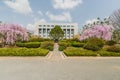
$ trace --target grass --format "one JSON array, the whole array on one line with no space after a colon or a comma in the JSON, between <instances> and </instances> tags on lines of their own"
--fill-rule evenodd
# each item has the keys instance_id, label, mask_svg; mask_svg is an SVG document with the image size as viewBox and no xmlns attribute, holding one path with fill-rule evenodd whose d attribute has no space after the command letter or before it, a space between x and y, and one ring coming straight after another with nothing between
<instances>
[{"instance_id":1,"label":"grass","mask_svg":"<svg viewBox=\"0 0 120 80\"><path fill-rule=\"evenodd\" d=\"M101 56L108 57L112 56L110 57L120 57L120 52L110 52L102 50L98 52L100 55Z\"/></svg>"},{"instance_id":2,"label":"grass","mask_svg":"<svg viewBox=\"0 0 120 80\"><path fill-rule=\"evenodd\" d=\"M0 56L46 56L48 54L49 50L38 48L0 48Z\"/></svg>"},{"instance_id":3,"label":"grass","mask_svg":"<svg viewBox=\"0 0 120 80\"><path fill-rule=\"evenodd\" d=\"M78 48L70 47L65 50L64 51L65 55L68 56L97 56L97 53L96 53L92 51L83 49L84 48Z\"/></svg>"},{"instance_id":4,"label":"grass","mask_svg":"<svg viewBox=\"0 0 120 80\"><path fill-rule=\"evenodd\" d=\"M99 55L105 57L111 57L109 56L114 57L120 57L120 52L109 52L104 49L103 49L99 51L94 51L88 50L81 48L70 47L68 48L63 51L66 56L95 56Z\"/></svg>"}]
</instances>

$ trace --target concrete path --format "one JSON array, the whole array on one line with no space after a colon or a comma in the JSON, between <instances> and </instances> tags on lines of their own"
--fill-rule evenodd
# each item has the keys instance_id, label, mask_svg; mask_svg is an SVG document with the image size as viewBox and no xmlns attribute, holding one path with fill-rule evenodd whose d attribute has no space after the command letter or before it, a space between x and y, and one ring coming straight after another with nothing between
<instances>
[{"instance_id":1,"label":"concrete path","mask_svg":"<svg viewBox=\"0 0 120 80\"><path fill-rule=\"evenodd\" d=\"M63 58L63 56L62 51L61 53L58 49L59 47L58 43L55 43L54 46L54 50L51 52L50 53L48 57L49 60L58 61L62 60Z\"/></svg>"}]
</instances>

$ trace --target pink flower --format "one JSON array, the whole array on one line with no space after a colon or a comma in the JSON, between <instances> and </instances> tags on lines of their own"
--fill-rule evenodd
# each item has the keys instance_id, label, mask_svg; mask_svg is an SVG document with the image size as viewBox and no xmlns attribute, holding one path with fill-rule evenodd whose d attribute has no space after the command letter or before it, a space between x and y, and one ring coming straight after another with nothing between
<instances>
[{"instance_id":1,"label":"pink flower","mask_svg":"<svg viewBox=\"0 0 120 80\"><path fill-rule=\"evenodd\" d=\"M28 38L27 30L21 26L17 24L2 24L4 25L0 25L0 34L1 32L4 36L4 39L5 43L10 44L16 43L14 42L17 41L19 37L21 40L27 40Z\"/></svg>"},{"instance_id":2,"label":"pink flower","mask_svg":"<svg viewBox=\"0 0 120 80\"><path fill-rule=\"evenodd\" d=\"M110 25L96 25L83 31L82 35L80 36L80 40L82 40L92 37L96 37L101 38L108 41L109 40L111 40L113 27Z\"/></svg>"}]
</instances>

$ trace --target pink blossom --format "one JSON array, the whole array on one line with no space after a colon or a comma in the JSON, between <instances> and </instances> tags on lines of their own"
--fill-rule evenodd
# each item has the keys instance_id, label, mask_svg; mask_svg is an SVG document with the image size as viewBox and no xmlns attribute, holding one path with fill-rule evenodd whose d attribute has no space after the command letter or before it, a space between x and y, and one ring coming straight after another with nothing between
<instances>
[{"instance_id":1,"label":"pink blossom","mask_svg":"<svg viewBox=\"0 0 120 80\"><path fill-rule=\"evenodd\" d=\"M17 24L2 24L4 25L0 25L0 33L3 34L4 38L4 42L7 44L12 44L16 42L14 41L17 41L19 37L21 40L27 40L28 38L27 30L21 26Z\"/></svg>"},{"instance_id":2,"label":"pink blossom","mask_svg":"<svg viewBox=\"0 0 120 80\"><path fill-rule=\"evenodd\" d=\"M96 25L83 31L82 35L80 36L80 40L82 40L92 37L96 37L101 38L108 41L109 40L111 40L113 27L110 25Z\"/></svg>"}]
</instances>

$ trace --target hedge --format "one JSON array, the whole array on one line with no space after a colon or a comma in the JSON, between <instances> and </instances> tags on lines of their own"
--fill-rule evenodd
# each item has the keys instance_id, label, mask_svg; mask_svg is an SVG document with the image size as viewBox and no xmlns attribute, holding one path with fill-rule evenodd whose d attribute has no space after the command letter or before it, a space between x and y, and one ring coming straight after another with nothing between
<instances>
[{"instance_id":1,"label":"hedge","mask_svg":"<svg viewBox=\"0 0 120 80\"><path fill-rule=\"evenodd\" d=\"M110 41L106 41L106 45L112 46L116 44L117 42L112 40Z\"/></svg>"},{"instance_id":2,"label":"hedge","mask_svg":"<svg viewBox=\"0 0 120 80\"><path fill-rule=\"evenodd\" d=\"M102 51L97 52L101 55L99 56L103 56L108 57L106 56L110 57L108 56L120 57L120 52L116 53L118 52L114 52Z\"/></svg>"},{"instance_id":3,"label":"hedge","mask_svg":"<svg viewBox=\"0 0 120 80\"><path fill-rule=\"evenodd\" d=\"M36 48L40 47L40 44L42 43L38 42L28 42L24 43L18 42L17 41L16 46L21 47L32 48Z\"/></svg>"},{"instance_id":4,"label":"hedge","mask_svg":"<svg viewBox=\"0 0 120 80\"><path fill-rule=\"evenodd\" d=\"M120 52L109 52L104 50L96 51L87 50L82 48L80 48L68 47L67 49L62 52L64 52L66 56L98 56L96 55L107 57L111 56L116 57L120 57Z\"/></svg>"},{"instance_id":5,"label":"hedge","mask_svg":"<svg viewBox=\"0 0 120 80\"><path fill-rule=\"evenodd\" d=\"M46 56L47 55L49 51L45 49L37 48L0 48L0 56Z\"/></svg>"},{"instance_id":6,"label":"hedge","mask_svg":"<svg viewBox=\"0 0 120 80\"><path fill-rule=\"evenodd\" d=\"M29 42L39 42L48 41L52 41L50 39L46 38L34 37L32 38L31 39L30 37Z\"/></svg>"},{"instance_id":7,"label":"hedge","mask_svg":"<svg viewBox=\"0 0 120 80\"><path fill-rule=\"evenodd\" d=\"M49 51L53 51L54 43L55 42L50 41L46 41L41 43L41 48L51 50Z\"/></svg>"},{"instance_id":8,"label":"hedge","mask_svg":"<svg viewBox=\"0 0 120 80\"><path fill-rule=\"evenodd\" d=\"M99 51L101 48L102 50L102 48L104 45L104 41L101 39L94 37L95 38L90 38L86 44L84 45L84 49L95 51Z\"/></svg>"},{"instance_id":9,"label":"hedge","mask_svg":"<svg viewBox=\"0 0 120 80\"><path fill-rule=\"evenodd\" d=\"M110 52L120 52L120 46L109 46L108 48L107 46L107 51Z\"/></svg>"},{"instance_id":10,"label":"hedge","mask_svg":"<svg viewBox=\"0 0 120 80\"><path fill-rule=\"evenodd\" d=\"M74 47L83 47L85 43L75 42L74 41L71 45Z\"/></svg>"},{"instance_id":11,"label":"hedge","mask_svg":"<svg viewBox=\"0 0 120 80\"><path fill-rule=\"evenodd\" d=\"M71 45L70 44L69 42L65 42L61 41L57 44L59 44L59 51L62 51Z\"/></svg>"},{"instance_id":12,"label":"hedge","mask_svg":"<svg viewBox=\"0 0 120 80\"><path fill-rule=\"evenodd\" d=\"M97 53L94 52L89 50L86 50L82 48L80 48L68 47L67 49L62 52L64 52L66 56L97 56Z\"/></svg>"},{"instance_id":13,"label":"hedge","mask_svg":"<svg viewBox=\"0 0 120 80\"><path fill-rule=\"evenodd\" d=\"M66 47L64 46L59 46L59 51L62 51L66 49Z\"/></svg>"}]
</instances>

